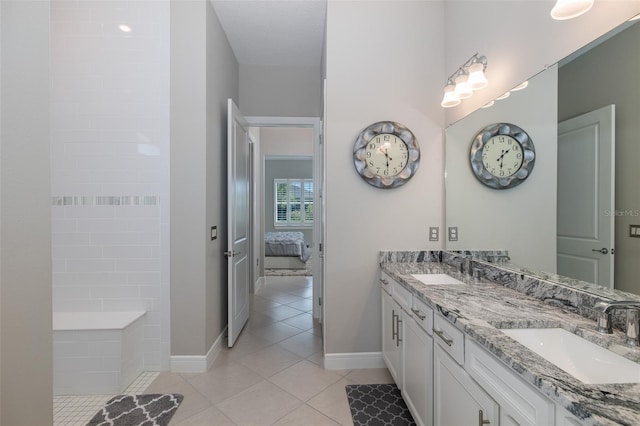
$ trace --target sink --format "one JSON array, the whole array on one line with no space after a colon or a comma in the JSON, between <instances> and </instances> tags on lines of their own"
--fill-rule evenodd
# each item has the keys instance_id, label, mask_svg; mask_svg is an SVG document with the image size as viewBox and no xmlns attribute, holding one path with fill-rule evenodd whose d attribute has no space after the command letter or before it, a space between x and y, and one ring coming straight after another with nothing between
<instances>
[{"instance_id":1,"label":"sink","mask_svg":"<svg viewBox=\"0 0 640 426\"><path fill-rule=\"evenodd\" d=\"M582 382L588 384L627 383L640 383L640 365L561 328L542 328L540 329L502 329L501 331L534 352Z\"/></svg>"},{"instance_id":2,"label":"sink","mask_svg":"<svg viewBox=\"0 0 640 426\"><path fill-rule=\"evenodd\" d=\"M413 277L420 281L424 284L429 285L459 285L464 283L446 274L412 274L412 278Z\"/></svg>"}]
</instances>

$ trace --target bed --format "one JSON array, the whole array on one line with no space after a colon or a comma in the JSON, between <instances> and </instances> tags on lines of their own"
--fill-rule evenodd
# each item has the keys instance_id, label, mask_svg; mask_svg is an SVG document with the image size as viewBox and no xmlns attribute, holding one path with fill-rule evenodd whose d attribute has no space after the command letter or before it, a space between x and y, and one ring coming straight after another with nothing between
<instances>
[{"instance_id":1,"label":"bed","mask_svg":"<svg viewBox=\"0 0 640 426\"><path fill-rule=\"evenodd\" d=\"M274 269L303 269L310 257L311 253L304 238L303 232L267 232L265 235L265 260L264 264L265 268Z\"/></svg>"}]
</instances>

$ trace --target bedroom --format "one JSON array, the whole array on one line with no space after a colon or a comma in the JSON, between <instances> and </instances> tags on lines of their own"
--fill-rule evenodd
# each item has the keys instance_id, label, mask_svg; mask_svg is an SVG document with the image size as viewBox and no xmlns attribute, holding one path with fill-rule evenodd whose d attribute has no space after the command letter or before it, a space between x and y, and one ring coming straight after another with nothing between
<instances>
[{"instance_id":1,"label":"bedroom","mask_svg":"<svg viewBox=\"0 0 640 426\"><path fill-rule=\"evenodd\" d=\"M263 260L258 272L259 277L274 275L302 275L311 276L311 256L313 244L313 150L311 128L255 128L254 137L258 133L259 157L263 172L256 176L262 176L262 183L257 185L264 190L261 199L261 213L258 217L261 241L257 244L262 248L259 258Z\"/></svg>"}]
</instances>

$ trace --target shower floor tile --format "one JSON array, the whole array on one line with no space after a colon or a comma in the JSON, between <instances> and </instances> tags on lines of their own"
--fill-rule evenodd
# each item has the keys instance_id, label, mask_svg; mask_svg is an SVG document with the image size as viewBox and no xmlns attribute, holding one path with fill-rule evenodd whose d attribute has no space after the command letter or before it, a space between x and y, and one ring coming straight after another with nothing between
<instances>
[{"instance_id":1,"label":"shower floor tile","mask_svg":"<svg viewBox=\"0 0 640 426\"><path fill-rule=\"evenodd\" d=\"M110 399L117 395L65 395L63 396L55 396L53 401L54 409L54 426L85 426L97 411ZM139 394L144 393L145 389L155 380L159 373L157 372L142 372L122 394Z\"/></svg>"}]
</instances>

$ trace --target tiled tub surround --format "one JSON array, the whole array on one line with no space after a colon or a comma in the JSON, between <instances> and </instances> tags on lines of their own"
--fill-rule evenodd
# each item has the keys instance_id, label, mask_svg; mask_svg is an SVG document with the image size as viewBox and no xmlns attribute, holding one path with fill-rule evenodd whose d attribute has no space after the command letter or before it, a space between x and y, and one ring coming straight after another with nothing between
<instances>
[{"instance_id":1,"label":"tiled tub surround","mask_svg":"<svg viewBox=\"0 0 640 426\"><path fill-rule=\"evenodd\" d=\"M143 370L144 360L144 349L143 344L145 312L55 312L53 316L54 368L54 395L115 394L122 392Z\"/></svg>"},{"instance_id":2,"label":"tiled tub surround","mask_svg":"<svg viewBox=\"0 0 640 426\"><path fill-rule=\"evenodd\" d=\"M561 327L582 337L636 362L640 362L640 351L631 349L624 345L624 332L615 329L613 335L603 335L597 332L595 320L579 314L588 312L592 300L601 300L586 293L553 283L544 281L488 264L474 261L475 270L481 270L483 278L472 278L458 272L455 259L450 253L430 252L381 252L380 263L382 270L434 309L443 314L458 328L507 365L526 382L533 386L550 399L562 406L587 425L639 424L640 420L640 384L610 384L588 385L581 382L502 333L499 328ZM468 284L463 286L444 286L424 285L410 275L427 273L447 273ZM443 263L437 262L441 256Z\"/></svg>"}]
</instances>

